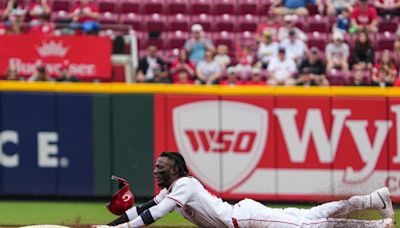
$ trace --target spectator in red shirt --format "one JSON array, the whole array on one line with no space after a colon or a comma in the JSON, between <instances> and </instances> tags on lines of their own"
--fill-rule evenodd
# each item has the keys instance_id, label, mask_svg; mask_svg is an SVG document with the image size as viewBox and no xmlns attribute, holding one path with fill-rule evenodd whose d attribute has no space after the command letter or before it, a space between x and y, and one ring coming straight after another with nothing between
<instances>
[{"instance_id":1,"label":"spectator in red shirt","mask_svg":"<svg viewBox=\"0 0 400 228\"><path fill-rule=\"evenodd\" d=\"M99 11L96 5L89 0L81 0L75 4L72 8L69 15L72 20L73 24L72 25L73 28L80 28L86 33L90 34L97 33L100 27L97 21L98 20L100 16Z\"/></svg>"},{"instance_id":2,"label":"spectator in red shirt","mask_svg":"<svg viewBox=\"0 0 400 228\"><path fill-rule=\"evenodd\" d=\"M378 31L378 26L377 28L378 23L377 18L378 18L376 9L373 7L368 5L368 0L360 0L358 5L353 9L351 17L351 21L352 27L357 28L355 29L359 31L361 30L365 30L369 32L374 32L374 33Z\"/></svg>"},{"instance_id":3,"label":"spectator in red shirt","mask_svg":"<svg viewBox=\"0 0 400 228\"><path fill-rule=\"evenodd\" d=\"M189 60L187 51L183 49L179 52L178 58L172 62L170 69L170 73L172 76L173 83L179 80L181 71L182 72L186 72L189 79L190 79L194 78L195 74L195 64L191 61Z\"/></svg>"},{"instance_id":4,"label":"spectator in red shirt","mask_svg":"<svg viewBox=\"0 0 400 228\"><path fill-rule=\"evenodd\" d=\"M386 15L390 17L398 14L398 10L400 9L400 0L375 0L374 3L374 5L377 9L378 10L378 14L383 16Z\"/></svg>"},{"instance_id":5,"label":"spectator in red shirt","mask_svg":"<svg viewBox=\"0 0 400 228\"><path fill-rule=\"evenodd\" d=\"M29 10L30 24L32 26L36 25L42 21L40 20L48 20L50 16L51 10L51 9L47 1L48 0L33 0L29 6Z\"/></svg>"}]
</instances>

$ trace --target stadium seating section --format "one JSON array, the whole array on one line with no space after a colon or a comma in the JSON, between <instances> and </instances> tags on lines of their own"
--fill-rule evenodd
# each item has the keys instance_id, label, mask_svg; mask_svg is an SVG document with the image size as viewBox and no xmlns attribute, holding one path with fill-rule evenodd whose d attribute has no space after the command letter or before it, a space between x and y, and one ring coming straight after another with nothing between
<instances>
[{"instance_id":1,"label":"stadium seating section","mask_svg":"<svg viewBox=\"0 0 400 228\"><path fill-rule=\"evenodd\" d=\"M238 43L248 45L253 48L257 47L255 32L258 24L266 19L272 0L94 0L102 15L100 21L103 25L102 29L118 32L118 25L131 25L139 41L139 56L144 56L149 43L159 47L161 56L168 60L176 54L190 34L190 26L195 23L201 24L208 37L216 44L225 43L233 52ZM309 6L310 13L309 17L299 17L296 26L302 29L308 35L308 47L315 46L324 51L326 45L331 39L331 31L335 18L317 14L315 6ZM388 20L384 18L379 18L379 34L371 34L370 37L379 57L381 52L386 49L393 50L393 44L396 38L395 32L400 21L397 16ZM77 0L50 0L53 12L50 19L55 22L61 22L73 4ZM327 73L332 83L340 85L345 83L340 71ZM345 39L352 49L354 45L354 37L346 35ZM5 7L5 1L1 1L1 8ZM393 53L394 59L398 62L398 56ZM124 52L129 53L130 48L126 47ZM230 53L231 57L235 57L234 53ZM281 17L276 20L282 21Z\"/></svg>"}]
</instances>

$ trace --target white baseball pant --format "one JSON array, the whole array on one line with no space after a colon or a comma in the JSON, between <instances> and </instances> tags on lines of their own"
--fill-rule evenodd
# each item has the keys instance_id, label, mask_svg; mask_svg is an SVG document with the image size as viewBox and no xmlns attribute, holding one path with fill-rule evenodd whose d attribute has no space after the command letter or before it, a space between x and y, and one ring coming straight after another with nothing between
<instances>
[{"instance_id":1,"label":"white baseball pant","mask_svg":"<svg viewBox=\"0 0 400 228\"><path fill-rule=\"evenodd\" d=\"M383 227L382 220L361 220L340 218L341 216L345 216L353 211L369 209L367 207L369 198L362 196L354 196L347 200L335 201L327 203L308 209L289 208L281 209L269 208L260 203L250 199L245 199L234 205L232 220L235 228L252 228L250 227L259 228L265 227L272 228L280 228L284 227L291 228L296 228L300 227L309 228L351 227L355 228L360 227L366 228L371 227Z\"/></svg>"}]
</instances>

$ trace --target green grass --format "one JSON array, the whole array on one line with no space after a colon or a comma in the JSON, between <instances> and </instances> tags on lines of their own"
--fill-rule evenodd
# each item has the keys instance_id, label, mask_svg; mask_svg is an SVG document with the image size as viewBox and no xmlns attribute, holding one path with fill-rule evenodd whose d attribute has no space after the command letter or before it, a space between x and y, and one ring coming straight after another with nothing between
<instances>
[{"instance_id":1,"label":"green grass","mask_svg":"<svg viewBox=\"0 0 400 228\"><path fill-rule=\"evenodd\" d=\"M60 224L64 225L87 224L105 224L116 217L108 212L103 203L95 202L46 202L48 201L38 202L0 201L0 225L10 225L15 226L19 225L42 224ZM155 226L182 226L187 227L192 225L178 214L174 212L156 222ZM370 219L379 218L378 214L375 211L370 213L359 213L355 215L358 218ZM285 207L300 207L307 208L307 205L287 204L287 205L280 204L271 206L280 208ZM396 209L396 218L397 224L400 224L400 209Z\"/></svg>"}]
</instances>

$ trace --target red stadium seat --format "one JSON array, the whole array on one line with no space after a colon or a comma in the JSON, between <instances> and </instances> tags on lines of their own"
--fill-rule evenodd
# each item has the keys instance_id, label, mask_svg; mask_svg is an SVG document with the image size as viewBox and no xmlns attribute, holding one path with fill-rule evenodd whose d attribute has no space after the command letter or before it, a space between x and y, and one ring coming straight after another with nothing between
<instances>
[{"instance_id":1,"label":"red stadium seat","mask_svg":"<svg viewBox=\"0 0 400 228\"><path fill-rule=\"evenodd\" d=\"M258 4L259 4L258 0L238 0L238 2L237 13L241 15L248 15L246 14L257 15L258 13Z\"/></svg>"},{"instance_id":2,"label":"red stadium seat","mask_svg":"<svg viewBox=\"0 0 400 228\"><path fill-rule=\"evenodd\" d=\"M141 0L120 0L120 6L121 12L126 14L129 13L142 13L141 2Z\"/></svg>"},{"instance_id":3,"label":"red stadium seat","mask_svg":"<svg viewBox=\"0 0 400 228\"><path fill-rule=\"evenodd\" d=\"M167 30L166 25L166 16L155 13L155 14L150 15L146 15L144 16L144 20L146 25L146 29L148 32L153 31L161 32L165 30Z\"/></svg>"},{"instance_id":4,"label":"red stadium seat","mask_svg":"<svg viewBox=\"0 0 400 228\"><path fill-rule=\"evenodd\" d=\"M295 21L295 27L296 27L303 31L303 32L307 32L307 18L303 16L296 15L295 18L296 18Z\"/></svg>"},{"instance_id":5,"label":"red stadium seat","mask_svg":"<svg viewBox=\"0 0 400 228\"><path fill-rule=\"evenodd\" d=\"M68 21L70 21L70 19L68 15L68 12L62 10L55 12L51 13L51 21L57 23L64 23Z\"/></svg>"},{"instance_id":6,"label":"red stadium seat","mask_svg":"<svg viewBox=\"0 0 400 228\"><path fill-rule=\"evenodd\" d=\"M257 48L257 42L255 38L255 33L252 33L248 31L244 31L246 32L239 33L237 34L236 41L236 45L241 47L246 46L250 47L252 50L256 50Z\"/></svg>"},{"instance_id":7,"label":"red stadium seat","mask_svg":"<svg viewBox=\"0 0 400 228\"><path fill-rule=\"evenodd\" d=\"M100 12L102 13L106 12L117 13L119 12L118 4L118 0L99 0L98 3L98 7Z\"/></svg>"},{"instance_id":8,"label":"red stadium seat","mask_svg":"<svg viewBox=\"0 0 400 228\"><path fill-rule=\"evenodd\" d=\"M170 15L181 14L190 14L190 10L189 3L187 0L166 0L167 9L166 10Z\"/></svg>"},{"instance_id":9,"label":"red stadium seat","mask_svg":"<svg viewBox=\"0 0 400 228\"><path fill-rule=\"evenodd\" d=\"M376 46L376 50L378 51L387 49L389 50L393 50L394 46L394 42L396 41L396 35L393 33L387 32L382 33L378 34Z\"/></svg>"},{"instance_id":10,"label":"red stadium seat","mask_svg":"<svg viewBox=\"0 0 400 228\"><path fill-rule=\"evenodd\" d=\"M164 12L164 7L165 5L164 0L146 0L142 2L143 6L143 10L145 14L163 14Z\"/></svg>"},{"instance_id":11,"label":"red stadium seat","mask_svg":"<svg viewBox=\"0 0 400 228\"><path fill-rule=\"evenodd\" d=\"M399 21L398 22L397 18L393 18L390 20L384 19L386 18L379 17L378 20L378 31L379 33L388 32L396 32Z\"/></svg>"},{"instance_id":12,"label":"red stadium seat","mask_svg":"<svg viewBox=\"0 0 400 228\"><path fill-rule=\"evenodd\" d=\"M235 14L236 2L236 0L216 0L215 2L214 0L214 5L215 9L214 10L216 15L230 14L231 15Z\"/></svg>"},{"instance_id":13,"label":"red stadium seat","mask_svg":"<svg viewBox=\"0 0 400 228\"><path fill-rule=\"evenodd\" d=\"M392 60L394 61L395 65L399 64L399 57L395 51L390 51L390 55ZM374 54L375 59L375 63L378 63L380 61L385 50L381 50L383 51L375 51L375 56Z\"/></svg>"},{"instance_id":14,"label":"red stadium seat","mask_svg":"<svg viewBox=\"0 0 400 228\"><path fill-rule=\"evenodd\" d=\"M316 15L320 12L318 12L318 8L316 4L307 4L306 8L307 8L309 15Z\"/></svg>"},{"instance_id":15,"label":"red stadium seat","mask_svg":"<svg viewBox=\"0 0 400 228\"><path fill-rule=\"evenodd\" d=\"M269 14L270 8L272 4L272 1L274 0L260 0L259 9L259 15L264 16Z\"/></svg>"},{"instance_id":16,"label":"red stadium seat","mask_svg":"<svg viewBox=\"0 0 400 228\"><path fill-rule=\"evenodd\" d=\"M228 50L234 50L235 46L235 37L233 33L225 32L227 31L223 31L215 34L213 39L215 46L219 45L220 44L225 44L228 48Z\"/></svg>"},{"instance_id":17,"label":"red stadium seat","mask_svg":"<svg viewBox=\"0 0 400 228\"><path fill-rule=\"evenodd\" d=\"M119 20L119 15L115 13L106 12L102 14L101 15L99 22L102 24L117 24L119 22L118 18Z\"/></svg>"},{"instance_id":18,"label":"red stadium seat","mask_svg":"<svg viewBox=\"0 0 400 228\"><path fill-rule=\"evenodd\" d=\"M172 49L167 49L163 51L162 55L162 59L163 59L167 62L171 63L176 59L177 59L179 54L180 48L176 48Z\"/></svg>"},{"instance_id":19,"label":"red stadium seat","mask_svg":"<svg viewBox=\"0 0 400 228\"><path fill-rule=\"evenodd\" d=\"M168 16L169 28L170 31L189 31L189 21L190 21L188 16L187 15L179 14L175 14L177 15L172 15Z\"/></svg>"},{"instance_id":20,"label":"red stadium seat","mask_svg":"<svg viewBox=\"0 0 400 228\"><path fill-rule=\"evenodd\" d=\"M332 28L330 27L329 26L329 21L328 17L323 16L319 15L313 15L315 16L310 16L308 19L308 32L316 32L325 33L330 32Z\"/></svg>"},{"instance_id":21,"label":"red stadium seat","mask_svg":"<svg viewBox=\"0 0 400 228\"><path fill-rule=\"evenodd\" d=\"M212 1L210 0L191 0L191 13L196 15L205 14L212 14Z\"/></svg>"},{"instance_id":22,"label":"red stadium seat","mask_svg":"<svg viewBox=\"0 0 400 228\"><path fill-rule=\"evenodd\" d=\"M67 11L67 13L70 9L71 5L71 1L69 0L53 0L52 3L52 10L55 11Z\"/></svg>"},{"instance_id":23,"label":"red stadium seat","mask_svg":"<svg viewBox=\"0 0 400 228\"><path fill-rule=\"evenodd\" d=\"M369 71L363 71L362 73L363 77L362 75L363 82L370 84L371 82L371 72ZM350 71L348 76L347 79L346 84L350 84L349 85L353 83L354 81L354 79L355 71Z\"/></svg>"},{"instance_id":24,"label":"red stadium seat","mask_svg":"<svg viewBox=\"0 0 400 228\"><path fill-rule=\"evenodd\" d=\"M145 35L144 37L143 35L139 41L139 46L141 50L149 48L147 47L151 45L157 46L156 47L160 50L164 50L166 42L165 43L165 39L159 38L149 38L149 37Z\"/></svg>"},{"instance_id":25,"label":"red stadium seat","mask_svg":"<svg viewBox=\"0 0 400 228\"><path fill-rule=\"evenodd\" d=\"M307 44L309 48L313 47L317 47L319 50L324 51L326 46L329 42L328 35L325 33L314 32L312 33L308 33L307 36L308 39Z\"/></svg>"},{"instance_id":26,"label":"red stadium seat","mask_svg":"<svg viewBox=\"0 0 400 228\"><path fill-rule=\"evenodd\" d=\"M258 20L258 16L250 15L252 14L248 14L244 16L238 16L239 31L242 32L244 31L255 32L257 28L259 22Z\"/></svg>"},{"instance_id":27,"label":"red stadium seat","mask_svg":"<svg viewBox=\"0 0 400 228\"><path fill-rule=\"evenodd\" d=\"M189 37L189 34L186 32L178 31L174 31L176 32L169 32L167 35L167 37L169 41L169 49L182 49L186 41Z\"/></svg>"},{"instance_id":28,"label":"red stadium seat","mask_svg":"<svg viewBox=\"0 0 400 228\"><path fill-rule=\"evenodd\" d=\"M345 85L347 81L346 78L346 73L343 72L343 71L332 69L334 70L331 70L327 71L327 78L330 84L331 85L336 86L340 86Z\"/></svg>"},{"instance_id":29,"label":"red stadium seat","mask_svg":"<svg viewBox=\"0 0 400 228\"><path fill-rule=\"evenodd\" d=\"M131 25L135 31L144 31L145 29L144 22L143 24L143 19L142 15L133 13L130 13L126 14L122 14L121 17L121 23L127 25Z\"/></svg>"},{"instance_id":30,"label":"red stadium seat","mask_svg":"<svg viewBox=\"0 0 400 228\"><path fill-rule=\"evenodd\" d=\"M213 31L213 26L212 26L214 23L213 17L210 15L205 14L201 14L199 15L193 15L192 18L192 24L198 24L202 25L204 31L209 32Z\"/></svg>"},{"instance_id":31,"label":"red stadium seat","mask_svg":"<svg viewBox=\"0 0 400 228\"><path fill-rule=\"evenodd\" d=\"M223 31L232 32L236 32L236 17L228 14L223 14L225 15L220 15L214 16L215 20L215 30L218 32Z\"/></svg>"}]
</instances>

